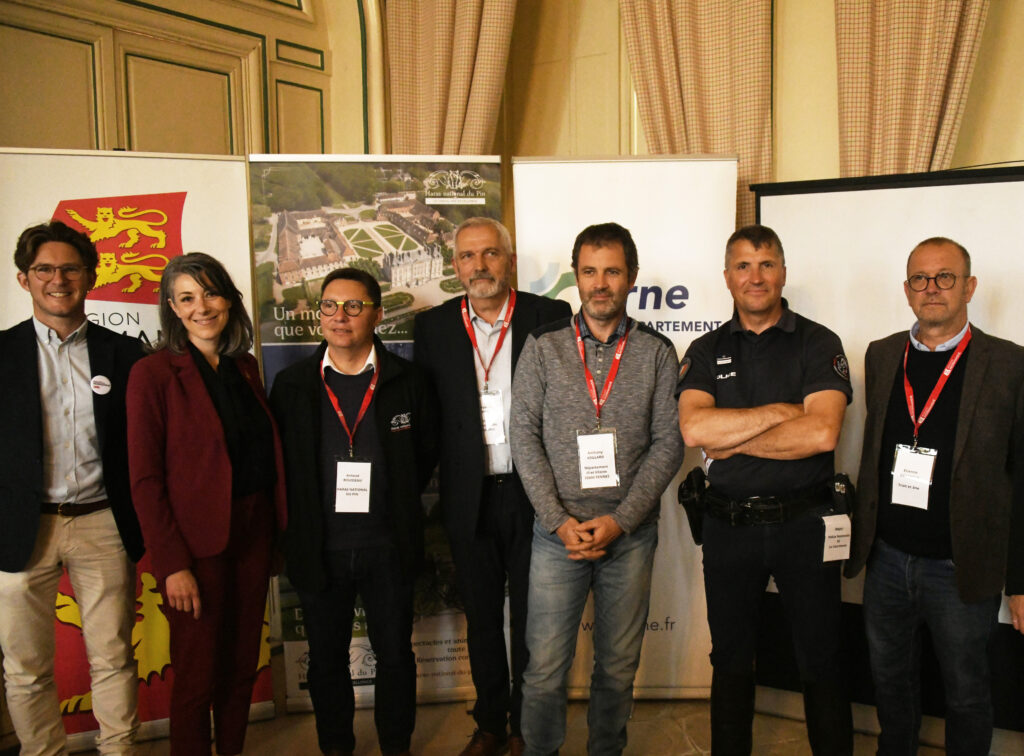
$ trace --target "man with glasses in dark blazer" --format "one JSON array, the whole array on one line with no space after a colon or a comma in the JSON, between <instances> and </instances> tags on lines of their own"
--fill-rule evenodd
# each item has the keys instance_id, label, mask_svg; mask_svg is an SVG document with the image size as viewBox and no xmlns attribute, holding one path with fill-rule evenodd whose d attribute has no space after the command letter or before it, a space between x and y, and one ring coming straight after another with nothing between
<instances>
[{"instance_id":1,"label":"man with glasses in dark blazer","mask_svg":"<svg viewBox=\"0 0 1024 756\"><path fill-rule=\"evenodd\" d=\"M921 716L919 663L921 626L929 627L942 675L946 696L945 747L950 754L987 754L991 743L993 722L987 643L996 624L1002 590L1008 594L1013 626L1024 633L1024 522L1020 510L1024 417L1024 348L984 333L968 321L967 306L978 287L967 249L950 239L935 236L918 244L908 257L904 294L917 319L910 328L869 344L865 359L867 409L850 559L844 572L851 578L866 566L863 607L880 728L878 751L883 754L916 754Z\"/></svg>"}]
</instances>

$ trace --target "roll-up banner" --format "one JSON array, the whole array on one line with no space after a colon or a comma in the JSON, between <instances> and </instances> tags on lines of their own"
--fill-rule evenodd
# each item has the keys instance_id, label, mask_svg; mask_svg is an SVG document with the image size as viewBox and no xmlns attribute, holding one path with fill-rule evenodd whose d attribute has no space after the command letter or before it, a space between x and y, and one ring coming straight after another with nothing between
<instances>
[{"instance_id":1,"label":"roll-up banner","mask_svg":"<svg viewBox=\"0 0 1024 756\"><path fill-rule=\"evenodd\" d=\"M828 326L841 337L849 360L854 399L847 410L836 456L836 466L855 477L859 466L865 418L864 355L869 342L911 327L915 319L903 290L908 255L919 242L940 235L962 244L971 254L971 272L979 281L968 308L970 321L991 335L1024 344L1024 300L1017 291L1024 262L1016 247L1024 198L1024 167L998 168L756 185L759 218L778 232L787 253L787 295L801 313ZM1012 628L1005 599L989 647L996 732L992 750L996 753L1021 753L1021 732L1024 728L1024 638ZM861 610L863 573L843 584L845 659L857 729L878 732ZM944 695L937 658L926 633L922 656L922 743L943 743ZM776 646L769 665L773 687L794 690L800 685L792 655ZM803 716L800 694L766 689L758 700L760 709L790 716ZM783 623L781 609L774 616Z\"/></svg>"},{"instance_id":2,"label":"roll-up banner","mask_svg":"<svg viewBox=\"0 0 1024 756\"><path fill-rule=\"evenodd\" d=\"M0 149L0 173L4 178L0 200L0 328L8 328L32 315L30 296L17 283L13 255L19 233L29 226L55 219L89 235L101 255L96 285L87 298L88 320L153 344L159 339L158 290L161 274L170 258L192 251L206 251L221 260L242 292L247 308L253 309L245 158L115 152ZM166 734L170 690L174 673L170 664L166 612L146 555L137 567L136 625L132 635L139 667L139 708L143 737ZM60 583L56 609L56 684L71 749L89 747L97 725L91 713L90 679L81 632L81 618L66 573ZM265 626L251 716L273 716L268 637L269 625Z\"/></svg>"},{"instance_id":3,"label":"roll-up banner","mask_svg":"<svg viewBox=\"0 0 1024 756\"><path fill-rule=\"evenodd\" d=\"M277 372L312 352L321 341L317 306L322 280L332 269L348 266L366 270L380 282L383 292L384 319L377 332L390 350L411 358L413 316L463 292L452 266L455 227L463 220L477 215L501 219L500 160L494 156L251 155L250 159L250 192L257 303L254 318L260 333L263 364L268 390ZM424 496L426 567L417 579L413 647L417 663L419 701L473 698L464 621L455 587L453 563L441 523L436 478ZM307 688L308 651L298 596L283 577L279 583L286 672L287 705L290 710L311 709ZM369 643L362 607L356 604L349 668L355 685L357 706L372 704L376 660Z\"/></svg>"},{"instance_id":4,"label":"roll-up banner","mask_svg":"<svg viewBox=\"0 0 1024 756\"><path fill-rule=\"evenodd\" d=\"M722 278L725 241L734 229L737 162L735 156L581 159L513 158L513 168L519 289L564 298L578 311L579 300L570 263L573 240L585 226L613 220L629 229L637 243L640 269L636 285L627 300L627 313L670 339L681 357L691 340L730 319L732 303ZM649 617L635 688L636 697L706 697L710 691L709 635L707 627L700 549L692 542L685 516L676 502L677 475L663 496ZM589 602L582 621L569 685L573 696L585 696L592 666L593 605ZM688 449L682 472L700 464L699 453Z\"/></svg>"}]
</instances>

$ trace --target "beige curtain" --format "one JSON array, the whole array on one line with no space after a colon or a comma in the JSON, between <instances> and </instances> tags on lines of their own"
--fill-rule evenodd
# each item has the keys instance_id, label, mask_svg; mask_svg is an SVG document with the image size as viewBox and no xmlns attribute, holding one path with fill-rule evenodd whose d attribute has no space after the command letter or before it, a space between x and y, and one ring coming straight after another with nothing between
<instances>
[{"instance_id":1,"label":"beige curtain","mask_svg":"<svg viewBox=\"0 0 1024 756\"><path fill-rule=\"evenodd\" d=\"M754 198L747 185L771 179L771 140L772 0L619 0L632 75L638 98L640 115L651 153L727 153L739 155L739 177L737 191L737 224L744 225L755 221Z\"/></svg>"},{"instance_id":2,"label":"beige curtain","mask_svg":"<svg viewBox=\"0 0 1024 756\"><path fill-rule=\"evenodd\" d=\"M840 162L841 176L854 176L938 170L950 168L990 0L835 0L839 91Z\"/></svg>"},{"instance_id":3,"label":"beige curtain","mask_svg":"<svg viewBox=\"0 0 1024 756\"><path fill-rule=\"evenodd\" d=\"M492 151L517 0L387 0L385 7L385 18L390 97L391 151L397 154L487 154Z\"/></svg>"}]
</instances>

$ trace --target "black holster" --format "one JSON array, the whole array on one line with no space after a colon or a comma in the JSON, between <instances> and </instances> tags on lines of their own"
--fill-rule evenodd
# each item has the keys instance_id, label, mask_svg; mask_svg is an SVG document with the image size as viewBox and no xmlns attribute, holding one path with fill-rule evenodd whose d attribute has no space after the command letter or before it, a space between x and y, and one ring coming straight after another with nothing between
<instances>
[{"instance_id":1,"label":"black holster","mask_svg":"<svg viewBox=\"0 0 1024 756\"><path fill-rule=\"evenodd\" d=\"M698 545L702 545L702 526L705 509L705 502L704 498L707 485L706 476L703 467L699 466L692 469L678 487L678 502L685 511L694 542Z\"/></svg>"}]
</instances>

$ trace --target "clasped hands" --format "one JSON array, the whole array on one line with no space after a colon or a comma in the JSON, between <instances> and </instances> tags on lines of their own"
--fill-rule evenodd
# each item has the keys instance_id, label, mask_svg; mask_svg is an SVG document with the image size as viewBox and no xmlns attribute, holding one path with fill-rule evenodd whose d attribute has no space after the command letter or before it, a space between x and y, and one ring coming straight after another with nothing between
<instances>
[{"instance_id":1,"label":"clasped hands","mask_svg":"<svg viewBox=\"0 0 1024 756\"><path fill-rule=\"evenodd\" d=\"M570 516L556 531L566 548L568 558L575 561L586 560L595 560L605 556L607 547L624 532L610 515L604 515L586 521L582 523Z\"/></svg>"}]
</instances>

